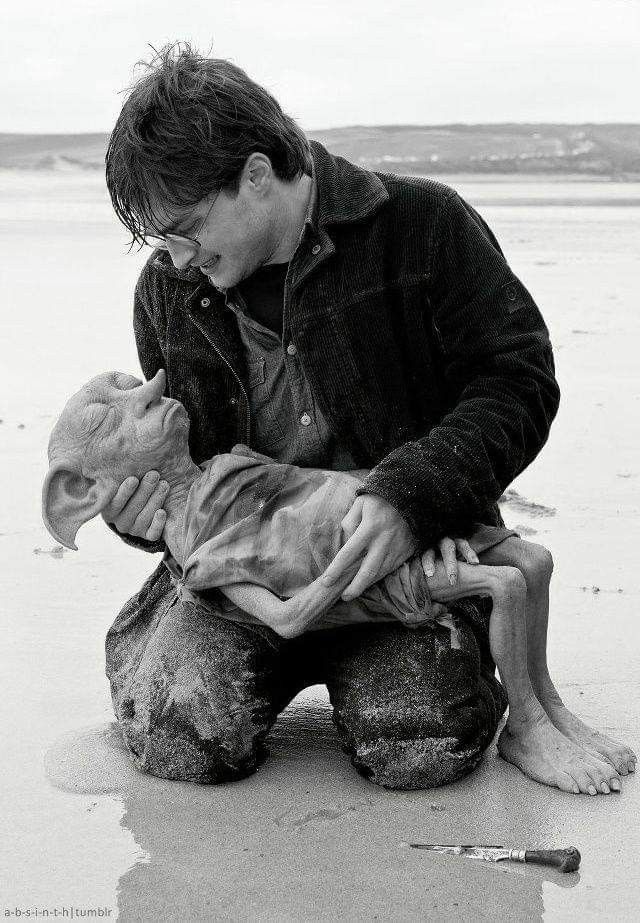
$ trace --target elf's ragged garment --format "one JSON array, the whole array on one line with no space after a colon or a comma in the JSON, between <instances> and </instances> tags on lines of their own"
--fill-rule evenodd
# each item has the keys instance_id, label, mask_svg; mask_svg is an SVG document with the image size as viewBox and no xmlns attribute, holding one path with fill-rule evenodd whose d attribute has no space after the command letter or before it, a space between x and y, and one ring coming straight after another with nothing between
<instances>
[{"instance_id":1,"label":"elf's ragged garment","mask_svg":"<svg viewBox=\"0 0 640 923\"><path fill-rule=\"evenodd\" d=\"M229 453L219 454L200 466L205 474L192 486L186 502L183 538L184 560L182 569L168 552L164 562L173 575L179 595L206 607L206 591L243 582L263 586L281 598L290 598L322 574L341 547L341 521L348 511L366 471L352 473L302 468L276 462L239 444ZM357 608L360 621L387 621L397 619L411 627L434 620L450 626L451 617L437 604L433 605L419 556L415 556L350 603L339 602L313 625L313 629L333 627L344 622L344 607ZM480 526L468 540L477 553L493 546L515 533L504 528ZM239 621L255 623L259 621L216 594L216 613Z\"/></svg>"}]
</instances>

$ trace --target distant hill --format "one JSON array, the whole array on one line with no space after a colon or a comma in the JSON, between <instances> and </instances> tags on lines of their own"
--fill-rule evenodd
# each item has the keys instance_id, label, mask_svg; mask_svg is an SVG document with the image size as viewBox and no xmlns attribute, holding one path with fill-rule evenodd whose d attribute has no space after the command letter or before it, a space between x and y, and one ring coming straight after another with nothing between
<instances>
[{"instance_id":1,"label":"distant hill","mask_svg":"<svg viewBox=\"0 0 640 923\"><path fill-rule=\"evenodd\" d=\"M582 174L620 179L640 177L640 124L580 125L526 124L473 125L453 124L438 126L398 126L352 127L311 134L332 150L371 169L387 172L422 174L489 173L519 174Z\"/></svg>"},{"instance_id":2,"label":"distant hill","mask_svg":"<svg viewBox=\"0 0 640 923\"><path fill-rule=\"evenodd\" d=\"M640 179L640 124L514 124L501 124L421 126L402 125L380 126L356 126L309 132L310 136L325 144L330 150L374 170L406 174L564 174L572 174L617 179ZM102 170L108 135L96 133L48 135L0 134L0 168L30 170Z\"/></svg>"}]
</instances>

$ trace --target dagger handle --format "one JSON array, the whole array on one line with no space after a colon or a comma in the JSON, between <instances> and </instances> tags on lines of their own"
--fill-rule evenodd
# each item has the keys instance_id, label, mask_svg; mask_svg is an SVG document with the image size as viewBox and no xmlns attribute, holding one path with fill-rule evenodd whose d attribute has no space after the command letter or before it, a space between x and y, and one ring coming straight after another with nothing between
<instances>
[{"instance_id":1,"label":"dagger handle","mask_svg":"<svg viewBox=\"0 0 640 923\"><path fill-rule=\"evenodd\" d=\"M566 849L538 850L512 850L511 852L518 855L510 855L510 858L529 863L545 866L555 867L564 872L572 872L577 870L580 864L581 858L579 851L574 846Z\"/></svg>"}]
</instances>

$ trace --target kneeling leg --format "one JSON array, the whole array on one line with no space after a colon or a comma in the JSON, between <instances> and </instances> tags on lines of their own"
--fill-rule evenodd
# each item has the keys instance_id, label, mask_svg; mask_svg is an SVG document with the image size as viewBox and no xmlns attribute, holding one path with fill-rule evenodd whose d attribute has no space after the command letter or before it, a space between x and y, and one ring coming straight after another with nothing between
<instances>
[{"instance_id":1,"label":"kneeling leg","mask_svg":"<svg viewBox=\"0 0 640 923\"><path fill-rule=\"evenodd\" d=\"M492 672L483 666L474 632L463 619L454 616L456 637L452 640L452 631L436 623L414 631L392 624L338 629L318 633L317 643L324 647L325 677L334 711L334 719L355 767L373 782L391 789L426 789L449 783L471 772L481 759L484 750L491 741L506 705L504 691Z\"/></svg>"},{"instance_id":2,"label":"kneeling leg","mask_svg":"<svg viewBox=\"0 0 640 923\"><path fill-rule=\"evenodd\" d=\"M138 768L159 777L205 783L228 782L253 773L264 754L263 739L293 692L286 689L281 674L277 645L269 641L265 633L202 611L190 603L167 602L167 595L160 594L144 617L123 632L110 632L107 642L108 669L115 712L125 741ZM150 606L148 593L143 601Z\"/></svg>"}]
</instances>

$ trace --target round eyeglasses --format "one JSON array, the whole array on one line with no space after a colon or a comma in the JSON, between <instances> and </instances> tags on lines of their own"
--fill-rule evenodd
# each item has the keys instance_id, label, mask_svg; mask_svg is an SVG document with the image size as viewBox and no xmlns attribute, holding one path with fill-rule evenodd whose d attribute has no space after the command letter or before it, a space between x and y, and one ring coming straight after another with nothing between
<instances>
[{"instance_id":1,"label":"round eyeglasses","mask_svg":"<svg viewBox=\"0 0 640 923\"><path fill-rule=\"evenodd\" d=\"M196 252L201 248L201 244L198 238L203 230L220 193L219 191L214 197L206 214L196 233L193 237L189 236L171 233L167 233L164 235L144 235L144 244L154 249L169 250L169 245L177 245L191 249Z\"/></svg>"}]
</instances>

